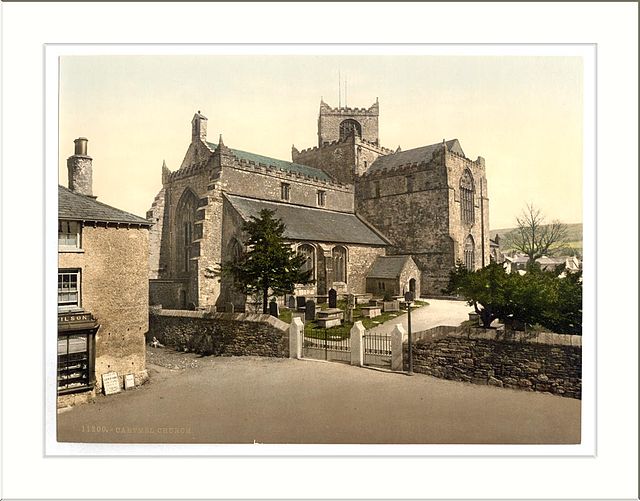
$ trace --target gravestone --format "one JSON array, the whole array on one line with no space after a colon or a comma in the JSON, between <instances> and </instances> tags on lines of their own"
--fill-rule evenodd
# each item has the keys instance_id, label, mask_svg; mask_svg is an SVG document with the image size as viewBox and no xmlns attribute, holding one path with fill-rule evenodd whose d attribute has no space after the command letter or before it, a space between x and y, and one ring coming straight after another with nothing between
<instances>
[{"instance_id":1,"label":"gravestone","mask_svg":"<svg viewBox=\"0 0 640 501\"><path fill-rule=\"evenodd\" d=\"M135 387L135 379L133 374L126 374L124 378L124 390L128 390Z\"/></svg>"},{"instance_id":2,"label":"gravestone","mask_svg":"<svg viewBox=\"0 0 640 501\"><path fill-rule=\"evenodd\" d=\"M275 301L271 301L269 304L269 314L277 318L279 317L279 310L278 305Z\"/></svg>"},{"instance_id":3,"label":"gravestone","mask_svg":"<svg viewBox=\"0 0 640 501\"><path fill-rule=\"evenodd\" d=\"M103 391L105 395L115 394L120 392L120 381L118 376L116 372L109 372L102 375L102 381Z\"/></svg>"},{"instance_id":4,"label":"gravestone","mask_svg":"<svg viewBox=\"0 0 640 501\"><path fill-rule=\"evenodd\" d=\"M356 297L354 294L348 294L347 301L347 305L352 308L355 307L357 302Z\"/></svg>"},{"instance_id":5,"label":"gravestone","mask_svg":"<svg viewBox=\"0 0 640 501\"><path fill-rule=\"evenodd\" d=\"M305 308L305 319L308 321L313 321L315 318L315 312L316 306L314 301L309 299L306 303Z\"/></svg>"},{"instance_id":6,"label":"gravestone","mask_svg":"<svg viewBox=\"0 0 640 501\"><path fill-rule=\"evenodd\" d=\"M296 308L296 297L292 295L290 295L289 297L288 295L288 300L287 304L288 308L293 310L294 309Z\"/></svg>"},{"instance_id":7,"label":"gravestone","mask_svg":"<svg viewBox=\"0 0 640 501\"><path fill-rule=\"evenodd\" d=\"M296 307L298 310L302 310L305 308L306 304L306 298L303 296L296 296Z\"/></svg>"},{"instance_id":8,"label":"gravestone","mask_svg":"<svg viewBox=\"0 0 640 501\"><path fill-rule=\"evenodd\" d=\"M333 288L329 290L328 294L329 308L337 308L337 291Z\"/></svg>"}]
</instances>

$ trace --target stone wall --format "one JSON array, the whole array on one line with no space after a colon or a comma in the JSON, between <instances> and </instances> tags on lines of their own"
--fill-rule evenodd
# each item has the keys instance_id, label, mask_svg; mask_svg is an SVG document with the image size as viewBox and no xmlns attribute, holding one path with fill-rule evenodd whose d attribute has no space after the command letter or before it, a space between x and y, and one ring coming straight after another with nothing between
<instances>
[{"instance_id":1,"label":"stone wall","mask_svg":"<svg viewBox=\"0 0 640 501\"><path fill-rule=\"evenodd\" d=\"M79 269L81 277L81 307L94 315L100 325L95 337L95 365L96 387L101 389L101 374L115 370L119 375L132 374L144 379L145 373L145 337L148 327L148 228L132 228L98 225L94 227L85 225L82 229L82 252L59 252L58 269Z\"/></svg>"},{"instance_id":2,"label":"stone wall","mask_svg":"<svg viewBox=\"0 0 640 501\"><path fill-rule=\"evenodd\" d=\"M458 327L440 327L414 334L413 359L413 371L441 378L531 391L547 392L571 398L581 398L581 337L548 333L529 334L525 333L514 333L478 328L462 330ZM408 344L404 343L405 369L408 364Z\"/></svg>"},{"instance_id":3,"label":"stone wall","mask_svg":"<svg viewBox=\"0 0 640 501\"><path fill-rule=\"evenodd\" d=\"M269 315L255 314L211 313L202 311L154 310L149 314L149 339L155 336L161 343L179 350L186 350L206 355L227 356L246 356L289 357L289 325Z\"/></svg>"},{"instance_id":4,"label":"stone wall","mask_svg":"<svg viewBox=\"0 0 640 501\"><path fill-rule=\"evenodd\" d=\"M340 124L345 120L352 119L358 122L361 127L361 138L376 144L379 142L378 132L379 106L378 102L374 103L370 108L352 108L346 107L332 108L322 101L320 108L318 123L318 130L319 146L329 142L337 141L340 137Z\"/></svg>"}]
</instances>

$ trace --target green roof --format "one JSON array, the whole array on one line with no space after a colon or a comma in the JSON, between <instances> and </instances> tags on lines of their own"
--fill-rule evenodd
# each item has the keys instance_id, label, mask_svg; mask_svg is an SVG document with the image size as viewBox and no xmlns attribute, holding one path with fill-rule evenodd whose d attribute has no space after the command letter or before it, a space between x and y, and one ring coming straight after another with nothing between
<instances>
[{"instance_id":1,"label":"green roof","mask_svg":"<svg viewBox=\"0 0 640 501\"><path fill-rule=\"evenodd\" d=\"M308 177L315 178L326 181L332 181L331 177L323 171L313 167L277 159L240 150L229 148L238 159L254 162L256 164L264 164L268 166L273 166L280 170L300 174ZM208 142L207 145L214 150L217 148L217 144Z\"/></svg>"}]
</instances>

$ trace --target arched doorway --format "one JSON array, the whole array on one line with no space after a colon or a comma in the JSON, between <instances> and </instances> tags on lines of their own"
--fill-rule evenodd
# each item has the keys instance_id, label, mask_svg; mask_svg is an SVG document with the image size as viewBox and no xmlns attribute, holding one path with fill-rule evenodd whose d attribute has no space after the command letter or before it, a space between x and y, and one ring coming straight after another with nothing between
<instances>
[{"instance_id":1,"label":"arched doorway","mask_svg":"<svg viewBox=\"0 0 640 501\"><path fill-rule=\"evenodd\" d=\"M412 294L415 299L416 291L416 280L415 278L411 278L409 282L409 290Z\"/></svg>"}]
</instances>

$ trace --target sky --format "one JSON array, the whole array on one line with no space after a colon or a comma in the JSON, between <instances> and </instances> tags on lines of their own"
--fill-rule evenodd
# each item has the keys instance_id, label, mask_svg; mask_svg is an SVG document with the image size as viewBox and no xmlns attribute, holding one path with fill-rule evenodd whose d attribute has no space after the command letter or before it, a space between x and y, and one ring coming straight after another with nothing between
<instances>
[{"instance_id":1,"label":"sky","mask_svg":"<svg viewBox=\"0 0 640 501\"><path fill-rule=\"evenodd\" d=\"M321 96L331 107L339 104L339 74L342 81L341 102L352 107L367 107L380 99L379 135L382 146L404 150L457 138L468 158L485 157L488 182L490 229L515 226L515 219L529 202L541 209L547 220L582 223L583 74L581 57L372 55L346 56L295 55L101 56L61 56L59 99L59 184L67 185L66 159L73 154L74 138L88 137L88 153L93 159L93 193L103 202L144 217L161 187L161 168L164 160L171 171L179 168L191 138L191 119L198 109L208 118L208 139L216 143L220 133L229 147L291 161L291 145L300 149L317 146L317 120Z\"/></svg>"}]
</instances>

